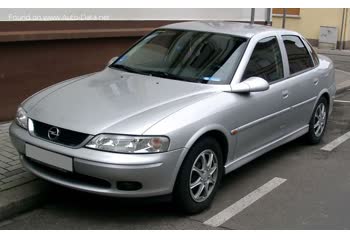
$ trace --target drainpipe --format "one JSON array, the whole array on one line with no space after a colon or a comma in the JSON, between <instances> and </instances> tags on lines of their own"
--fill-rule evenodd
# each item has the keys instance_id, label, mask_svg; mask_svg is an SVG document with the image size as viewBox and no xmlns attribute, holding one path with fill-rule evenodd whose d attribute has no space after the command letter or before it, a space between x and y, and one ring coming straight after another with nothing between
<instances>
[{"instance_id":1,"label":"drainpipe","mask_svg":"<svg viewBox=\"0 0 350 240\"><path fill-rule=\"evenodd\" d=\"M347 9L343 8L342 21L341 27L340 38L340 44L339 48L341 51L344 47L343 44L344 46L343 40L344 30L344 26L345 16L346 10Z\"/></svg>"},{"instance_id":2,"label":"drainpipe","mask_svg":"<svg viewBox=\"0 0 350 240\"><path fill-rule=\"evenodd\" d=\"M270 25L272 25L271 22L271 8L267 8L266 11L266 25L272 26Z\"/></svg>"},{"instance_id":3,"label":"drainpipe","mask_svg":"<svg viewBox=\"0 0 350 240\"><path fill-rule=\"evenodd\" d=\"M283 30L285 28L286 16L286 8L283 8L283 13L282 26Z\"/></svg>"},{"instance_id":4,"label":"drainpipe","mask_svg":"<svg viewBox=\"0 0 350 240\"><path fill-rule=\"evenodd\" d=\"M349 8L346 8L345 15L344 28L343 45L344 43L343 48L344 49L348 48L348 45L345 45L346 40L348 36L349 31L348 33L349 25L348 26L349 18L348 20L349 15Z\"/></svg>"},{"instance_id":5,"label":"drainpipe","mask_svg":"<svg viewBox=\"0 0 350 240\"><path fill-rule=\"evenodd\" d=\"M255 8L252 8L251 11L251 17L250 24L254 24L255 12Z\"/></svg>"}]
</instances>

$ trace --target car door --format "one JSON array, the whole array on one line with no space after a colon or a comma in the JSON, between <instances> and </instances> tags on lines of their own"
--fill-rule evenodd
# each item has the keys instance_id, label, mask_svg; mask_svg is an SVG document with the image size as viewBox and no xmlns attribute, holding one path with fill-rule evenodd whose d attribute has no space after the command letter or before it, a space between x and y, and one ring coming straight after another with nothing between
<instances>
[{"instance_id":1,"label":"car door","mask_svg":"<svg viewBox=\"0 0 350 240\"><path fill-rule=\"evenodd\" d=\"M287 66L289 75L285 81L285 87L284 91L289 95L286 99L287 104L290 109L287 115L287 119L286 134L299 130L307 125L309 122L317 96L319 89L318 85L319 81L318 74L315 68L316 65L306 44L299 36L293 35L282 35L281 38L283 42L284 48L288 61Z\"/></svg>"},{"instance_id":2,"label":"car door","mask_svg":"<svg viewBox=\"0 0 350 240\"><path fill-rule=\"evenodd\" d=\"M283 80L285 72L279 43L276 36L272 36L261 39L257 42L252 52L249 60L243 74L242 82L250 77L260 77L269 82L270 86L268 90L260 92L254 92L239 95L241 105L239 126L237 129L237 140L235 155L235 159L247 157L266 147L272 142L282 137L284 133L285 119L284 115L286 112L285 96L283 90L285 89Z\"/></svg>"}]
</instances>

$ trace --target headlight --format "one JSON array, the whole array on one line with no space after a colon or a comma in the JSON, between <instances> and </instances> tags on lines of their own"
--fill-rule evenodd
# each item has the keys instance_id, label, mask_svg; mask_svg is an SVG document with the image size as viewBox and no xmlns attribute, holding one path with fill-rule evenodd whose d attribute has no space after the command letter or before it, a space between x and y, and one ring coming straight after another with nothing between
<instances>
[{"instance_id":1,"label":"headlight","mask_svg":"<svg viewBox=\"0 0 350 240\"><path fill-rule=\"evenodd\" d=\"M28 128L28 122L27 113L25 111L22 107L19 107L16 114L16 123L20 126L26 129Z\"/></svg>"},{"instance_id":2,"label":"headlight","mask_svg":"<svg viewBox=\"0 0 350 240\"><path fill-rule=\"evenodd\" d=\"M123 153L155 153L164 152L168 150L169 144L169 140L167 137L157 136L150 136L152 137L144 136L133 136L119 135L105 134L101 134L93 138L85 147L90 148L97 149L105 151Z\"/></svg>"}]
</instances>

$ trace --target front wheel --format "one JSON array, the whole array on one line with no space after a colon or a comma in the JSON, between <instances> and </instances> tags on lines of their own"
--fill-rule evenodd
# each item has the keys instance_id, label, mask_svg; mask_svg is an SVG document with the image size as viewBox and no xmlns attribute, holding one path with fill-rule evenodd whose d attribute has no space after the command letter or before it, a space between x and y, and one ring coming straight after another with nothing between
<instances>
[{"instance_id":1,"label":"front wheel","mask_svg":"<svg viewBox=\"0 0 350 240\"><path fill-rule=\"evenodd\" d=\"M209 207L214 197L223 174L223 160L221 148L215 139L209 137L200 140L190 149L183 163L179 172L174 190L174 200L179 207L187 213L191 213L191 214L200 212Z\"/></svg>"},{"instance_id":2,"label":"front wheel","mask_svg":"<svg viewBox=\"0 0 350 240\"><path fill-rule=\"evenodd\" d=\"M322 96L316 105L316 106L312 115L311 119L309 123L309 132L306 134L306 138L308 142L312 144L316 144L320 142L324 134L327 123L328 117L328 104L327 100L323 97Z\"/></svg>"}]
</instances>

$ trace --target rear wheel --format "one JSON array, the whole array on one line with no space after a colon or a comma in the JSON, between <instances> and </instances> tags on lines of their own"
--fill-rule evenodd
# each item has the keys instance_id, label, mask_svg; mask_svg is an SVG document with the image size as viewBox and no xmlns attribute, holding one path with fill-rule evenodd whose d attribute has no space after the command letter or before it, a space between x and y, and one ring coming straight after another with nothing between
<instances>
[{"instance_id":1,"label":"rear wheel","mask_svg":"<svg viewBox=\"0 0 350 240\"><path fill-rule=\"evenodd\" d=\"M324 134L327 123L328 117L328 103L325 97L321 97L316 106L312 115L309 125L309 131L306 135L306 138L308 142L312 144L316 144L320 142Z\"/></svg>"},{"instance_id":2,"label":"rear wheel","mask_svg":"<svg viewBox=\"0 0 350 240\"><path fill-rule=\"evenodd\" d=\"M200 140L190 149L183 163L179 172L174 190L174 200L179 207L187 213L198 213L209 207L214 197L223 174L223 160L221 148L215 139L207 137Z\"/></svg>"}]
</instances>

